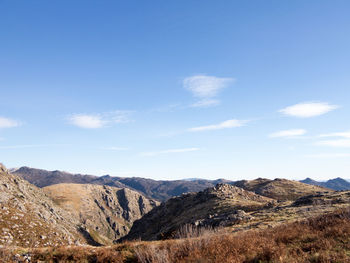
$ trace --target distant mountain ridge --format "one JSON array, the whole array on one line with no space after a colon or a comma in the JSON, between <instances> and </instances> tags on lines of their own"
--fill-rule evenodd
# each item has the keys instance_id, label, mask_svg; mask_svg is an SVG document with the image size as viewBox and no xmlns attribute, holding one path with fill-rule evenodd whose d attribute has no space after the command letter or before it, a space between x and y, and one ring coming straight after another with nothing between
<instances>
[{"instance_id":1,"label":"distant mountain ridge","mask_svg":"<svg viewBox=\"0 0 350 263\"><path fill-rule=\"evenodd\" d=\"M22 167L11 171L12 173L17 175L40 188L56 184L66 183L85 184L91 184L104 185L122 188L128 188L139 192L149 198L161 201L164 201L174 196L178 196L187 192L198 192L214 186L219 183L233 183L233 181L229 181L224 179L212 180L199 179L193 180L157 180L135 177L126 178L122 177L113 177L109 175L101 176L102 177L91 175L75 174L59 171L50 171L27 167Z\"/></svg>"},{"instance_id":2,"label":"distant mountain ridge","mask_svg":"<svg viewBox=\"0 0 350 263\"><path fill-rule=\"evenodd\" d=\"M295 200L303 196L318 193L330 192L331 190L318 185L307 184L297 181L290 180L277 178L273 180L269 179L261 178L253 180L243 180L233 183L234 186L240 187L248 191L256 192L254 193L278 200L284 200L282 201L291 200Z\"/></svg>"},{"instance_id":3,"label":"distant mountain ridge","mask_svg":"<svg viewBox=\"0 0 350 263\"><path fill-rule=\"evenodd\" d=\"M310 178L306 178L306 179L299 181L306 184L321 186L334 190L338 191L345 190L350 190L350 182L339 177L338 178L327 180L329 181L323 182L316 181Z\"/></svg>"}]
</instances>

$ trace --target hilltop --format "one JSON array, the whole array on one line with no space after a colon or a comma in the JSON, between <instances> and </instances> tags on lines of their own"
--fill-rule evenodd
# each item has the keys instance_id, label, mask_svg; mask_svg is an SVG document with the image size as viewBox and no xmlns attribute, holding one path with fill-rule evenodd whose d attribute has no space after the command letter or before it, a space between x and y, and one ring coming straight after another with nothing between
<instances>
[{"instance_id":1,"label":"hilltop","mask_svg":"<svg viewBox=\"0 0 350 263\"><path fill-rule=\"evenodd\" d=\"M317 193L330 192L331 190L319 186L311 185L296 181L284 179L277 179L271 180L269 179L259 178L254 180L243 180L235 182L233 185L237 186L249 191L278 200L284 201L291 200L295 200L303 196Z\"/></svg>"}]
</instances>

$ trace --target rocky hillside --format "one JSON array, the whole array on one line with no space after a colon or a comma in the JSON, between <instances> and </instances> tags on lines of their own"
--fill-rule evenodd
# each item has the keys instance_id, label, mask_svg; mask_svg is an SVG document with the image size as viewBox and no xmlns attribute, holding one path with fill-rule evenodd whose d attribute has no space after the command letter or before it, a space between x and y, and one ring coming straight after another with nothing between
<instances>
[{"instance_id":1,"label":"rocky hillside","mask_svg":"<svg viewBox=\"0 0 350 263\"><path fill-rule=\"evenodd\" d=\"M238 181L234 183L235 186L240 187L246 190L254 192L261 195L283 201L290 200L295 200L302 196L322 193L332 191L332 190L317 186L306 184L296 181L284 179L276 179L272 180L268 179L259 178L254 180L246 180Z\"/></svg>"},{"instance_id":2,"label":"rocky hillside","mask_svg":"<svg viewBox=\"0 0 350 263\"><path fill-rule=\"evenodd\" d=\"M332 179L325 182L322 182L316 181L310 178L307 178L299 182L301 182L307 184L320 186L325 187L330 189L339 191L346 190L350 190L350 182L338 177L339 178Z\"/></svg>"},{"instance_id":3,"label":"rocky hillside","mask_svg":"<svg viewBox=\"0 0 350 263\"><path fill-rule=\"evenodd\" d=\"M177 196L189 192L197 192L216 185L218 183L229 182L229 181L221 179L213 181L207 180L185 180L163 181L134 177L130 178L114 177L108 175L99 177L90 175L72 174L59 171L48 171L26 167L22 167L14 170L13 173L19 176L33 184L39 187L43 187L56 184L65 183L92 184L105 185L122 188L126 187L135 190L148 197L160 201L164 201L174 196Z\"/></svg>"},{"instance_id":4,"label":"rocky hillside","mask_svg":"<svg viewBox=\"0 0 350 263\"><path fill-rule=\"evenodd\" d=\"M215 187L209 188L203 191L196 193L189 193L176 197L170 199L154 209L139 220L135 222L129 234L123 240L129 240L141 238L143 240L152 240L163 239L173 237L182 226L189 224L194 226L205 227L228 226L251 218L245 212L258 210L263 208L273 206L274 201L270 199L231 185L225 184L219 184Z\"/></svg>"},{"instance_id":5,"label":"rocky hillside","mask_svg":"<svg viewBox=\"0 0 350 263\"><path fill-rule=\"evenodd\" d=\"M46 246L57 246L73 244L86 243L78 228L79 223L74 216L59 207L40 189L17 176L10 173L4 166L0 164L0 246L7 246L37 247Z\"/></svg>"},{"instance_id":6,"label":"rocky hillside","mask_svg":"<svg viewBox=\"0 0 350 263\"><path fill-rule=\"evenodd\" d=\"M151 200L136 192L129 189L87 184L57 184L42 188L53 200L57 205L73 214L96 243L105 245L113 243L113 241L122 237L128 233L134 221L139 219L157 205L157 202Z\"/></svg>"}]
</instances>

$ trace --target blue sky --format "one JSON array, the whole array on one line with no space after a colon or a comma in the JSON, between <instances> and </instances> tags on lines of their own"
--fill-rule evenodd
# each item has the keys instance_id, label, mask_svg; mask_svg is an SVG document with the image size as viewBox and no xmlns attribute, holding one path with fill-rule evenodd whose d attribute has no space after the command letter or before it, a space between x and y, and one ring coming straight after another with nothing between
<instances>
[{"instance_id":1,"label":"blue sky","mask_svg":"<svg viewBox=\"0 0 350 263\"><path fill-rule=\"evenodd\" d=\"M136 176L158 179L204 178L251 179L258 177L300 179L310 177L320 180L337 177L350 178L350 51L350 1L299 0L295 1L196 1L188 0L166 1L52 1L36 0L30 1L0 0L0 160L9 167L28 166L52 170L61 170L99 175Z\"/></svg>"}]
</instances>

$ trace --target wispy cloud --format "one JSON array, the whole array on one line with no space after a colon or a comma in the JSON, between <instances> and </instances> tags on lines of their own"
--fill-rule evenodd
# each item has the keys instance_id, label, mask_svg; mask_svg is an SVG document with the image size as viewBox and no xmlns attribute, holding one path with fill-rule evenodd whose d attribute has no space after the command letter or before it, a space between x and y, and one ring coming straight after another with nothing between
<instances>
[{"instance_id":1,"label":"wispy cloud","mask_svg":"<svg viewBox=\"0 0 350 263\"><path fill-rule=\"evenodd\" d=\"M112 124L129 122L130 121L129 116L131 113L130 111L113 111L115 112L110 112L99 114L74 114L68 117L68 121L73 125L81 128L92 129L96 129L105 127Z\"/></svg>"},{"instance_id":2,"label":"wispy cloud","mask_svg":"<svg viewBox=\"0 0 350 263\"><path fill-rule=\"evenodd\" d=\"M14 145L0 146L0 149L16 149L33 148L41 148L48 147L65 146L69 146L69 144L24 144L22 145Z\"/></svg>"},{"instance_id":3,"label":"wispy cloud","mask_svg":"<svg viewBox=\"0 0 350 263\"><path fill-rule=\"evenodd\" d=\"M329 140L319 141L315 143L316 145L321 146L337 147L344 148L349 148L350 146L350 139L337 139L335 140Z\"/></svg>"},{"instance_id":4,"label":"wispy cloud","mask_svg":"<svg viewBox=\"0 0 350 263\"><path fill-rule=\"evenodd\" d=\"M198 151L201 149L199 148L184 148L180 149L172 149L164 150L160 151L146 152L141 153L142 156L153 156L166 154L181 153L191 152Z\"/></svg>"},{"instance_id":5,"label":"wispy cloud","mask_svg":"<svg viewBox=\"0 0 350 263\"><path fill-rule=\"evenodd\" d=\"M242 120L230 119L232 120L227 120L223 122L216 124L204 126L202 126L191 128L187 131L194 132L204 131L213 130L217 130L231 128L241 127L245 125L248 121L246 120Z\"/></svg>"},{"instance_id":6,"label":"wispy cloud","mask_svg":"<svg viewBox=\"0 0 350 263\"><path fill-rule=\"evenodd\" d=\"M311 158L326 158L324 159L329 158L350 158L350 153L322 153L318 154L314 154L304 156L306 157Z\"/></svg>"},{"instance_id":7,"label":"wispy cloud","mask_svg":"<svg viewBox=\"0 0 350 263\"><path fill-rule=\"evenodd\" d=\"M123 147L116 147L113 146L109 147L102 147L99 149L103 150L118 151L124 151L129 150L129 148Z\"/></svg>"},{"instance_id":8,"label":"wispy cloud","mask_svg":"<svg viewBox=\"0 0 350 263\"><path fill-rule=\"evenodd\" d=\"M323 102L304 102L306 103L301 103L290 106L283 109L279 110L279 112L285 115L294 117L303 118L308 118L322 115L327 113L340 107L338 106Z\"/></svg>"},{"instance_id":9,"label":"wispy cloud","mask_svg":"<svg viewBox=\"0 0 350 263\"><path fill-rule=\"evenodd\" d=\"M221 78L213 76L201 75L195 75L185 78L183 81L183 85L185 89L189 90L198 101L191 105L193 107L205 107L214 106L220 104L220 100L216 99L220 91L227 87L231 84L236 80L233 78Z\"/></svg>"},{"instance_id":10,"label":"wispy cloud","mask_svg":"<svg viewBox=\"0 0 350 263\"><path fill-rule=\"evenodd\" d=\"M0 117L0 129L5 128L11 128L16 127L21 125L21 123L15 120L3 117Z\"/></svg>"},{"instance_id":11,"label":"wispy cloud","mask_svg":"<svg viewBox=\"0 0 350 263\"><path fill-rule=\"evenodd\" d=\"M338 132L334 133L324 134L319 135L319 137L338 137L349 138L350 140L350 131L346 131L348 132Z\"/></svg>"},{"instance_id":12,"label":"wispy cloud","mask_svg":"<svg viewBox=\"0 0 350 263\"><path fill-rule=\"evenodd\" d=\"M303 129L291 129L289 130L285 130L276 132L269 135L269 137L274 138L294 138L299 137L305 134L306 134L307 131Z\"/></svg>"}]
</instances>

